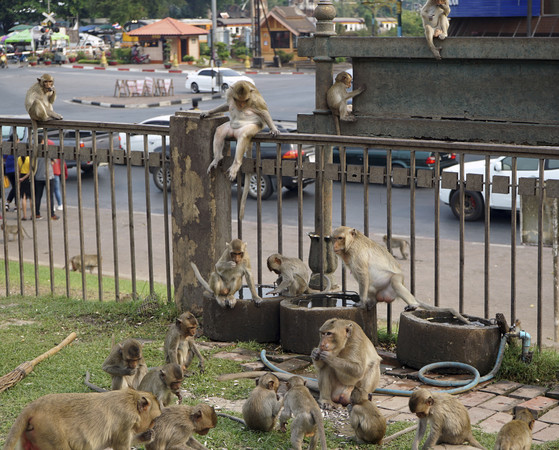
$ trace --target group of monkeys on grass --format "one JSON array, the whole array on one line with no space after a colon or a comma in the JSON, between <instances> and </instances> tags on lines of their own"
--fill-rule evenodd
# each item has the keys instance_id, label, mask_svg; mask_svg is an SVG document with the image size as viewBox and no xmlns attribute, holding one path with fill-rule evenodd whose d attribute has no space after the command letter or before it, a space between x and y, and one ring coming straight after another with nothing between
<instances>
[{"instance_id":1,"label":"group of monkeys on grass","mask_svg":"<svg viewBox=\"0 0 559 450\"><path fill-rule=\"evenodd\" d=\"M293 449L302 450L305 437L310 437L309 449L315 449L319 440L322 450L328 449L321 409L348 407L350 423L355 433L355 440L362 444L383 444L395 438L398 433L385 439L386 419L372 401L372 394L379 384L381 359L372 343L358 324L350 320L334 318L328 320L319 328L320 344L310 353L318 379L318 402L311 394L303 377L295 375L287 377L287 391L281 398L278 394L282 374L266 373L256 380L256 385L242 407L243 419L215 412L214 408L204 403L193 406L181 405L180 387L187 369L196 355L199 360L199 369L204 372L204 360L194 341L198 323L193 313L185 312L169 328L164 342L165 365L148 369L142 354L142 345L136 339L127 339L112 348L102 367L112 377L111 390L107 391L90 383L86 375L86 385L100 392L50 394L33 401L18 416L6 439L4 450L24 449L29 450L111 449L129 450L132 445L144 445L147 450L206 449L193 435L205 435L216 426L218 414L241 422L247 429L270 432L275 429L279 417L279 430L285 432L290 419L290 440ZM478 448L484 448L472 434L468 412L458 399L443 392L432 392L421 388L413 392L409 400L410 411L418 416L419 422L411 450L417 450L429 424L430 432L422 448L429 449L438 443L459 444L466 442ZM503 426L497 438L495 450L525 450L530 449L534 419L529 409L520 409L512 421Z\"/></svg>"}]
</instances>

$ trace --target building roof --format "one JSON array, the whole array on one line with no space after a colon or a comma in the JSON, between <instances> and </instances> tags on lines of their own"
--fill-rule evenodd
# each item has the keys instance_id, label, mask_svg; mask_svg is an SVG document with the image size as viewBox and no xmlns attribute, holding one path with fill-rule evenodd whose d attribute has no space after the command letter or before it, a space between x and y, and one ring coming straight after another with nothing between
<instances>
[{"instance_id":1,"label":"building roof","mask_svg":"<svg viewBox=\"0 0 559 450\"><path fill-rule=\"evenodd\" d=\"M171 36L197 35L208 34L208 31L189 24L187 24L172 18L168 17L158 21L144 26L129 32L128 34L132 36L150 36L154 35Z\"/></svg>"},{"instance_id":2,"label":"building roof","mask_svg":"<svg viewBox=\"0 0 559 450\"><path fill-rule=\"evenodd\" d=\"M273 17L284 26L292 33L296 35L314 33L316 29L315 23L300 10L299 8L291 6L276 6L268 13L267 17ZM261 26L265 25L265 17L261 21Z\"/></svg>"}]
</instances>

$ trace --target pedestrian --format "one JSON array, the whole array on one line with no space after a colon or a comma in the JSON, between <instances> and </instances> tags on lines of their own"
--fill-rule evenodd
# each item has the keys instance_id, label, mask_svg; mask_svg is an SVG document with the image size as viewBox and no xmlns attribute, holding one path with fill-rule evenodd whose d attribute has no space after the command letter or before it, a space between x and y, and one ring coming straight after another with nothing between
<instances>
[{"instance_id":1,"label":"pedestrian","mask_svg":"<svg viewBox=\"0 0 559 450\"><path fill-rule=\"evenodd\" d=\"M63 210L63 205L61 193L61 163L60 159L55 159L53 162L54 184L54 195L57 202L57 210ZM67 179L67 168L64 162L65 176Z\"/></svg>"},{"instance_id":2,"label":"pedestrian","mask_svg":"<svg viewBox=\"0 0 559 450\"><path fill-rule=\"evenodd\" d=\"M47 181L49 182L50 200L50 212L52 220L57 220L60 218L55 214L54 207L54 174L51 160L46 158L37 158L35 178L34 177L35 189L35 205L36 219L41 221L40 206L42 197ZM40 141L45 141L41 137ZM38 143L42 145L42 142Z\"/></svg>"},{"instance_id":3,"label":"pedestrian","mask_svg":"<svg viewBox=\"0 0 559 450\"><path fill-rule=\"evenodd\" d=\"M19 182L20 198L22 199L21 206L23 215L22 220L28 220L27 215L27 199L31 198L30 170L30 158L27 156L23 157L18 157L18 164L20 177L19 178ZM33 206L30 204L31 208Z\"/></svg>"},{"instance_id":4,"label":"pedestrian","mask_svg":"<svg viewBox=\"0 0 559 450\"><path fill-rule=\"evenodd\" d=\"M15 160L13 154L8 154L3 156L4 162L4 174L8 179L11 185L11 189L6 199L5 209L8 211L10 210L10 203L14 200L16 193L15 165ZM13 134L8 137L8 142L13 142ZM14 205L14 211L17 210L17 206ZM16 133L16 144L18 140Z\"/></svg>"}]
</instances>

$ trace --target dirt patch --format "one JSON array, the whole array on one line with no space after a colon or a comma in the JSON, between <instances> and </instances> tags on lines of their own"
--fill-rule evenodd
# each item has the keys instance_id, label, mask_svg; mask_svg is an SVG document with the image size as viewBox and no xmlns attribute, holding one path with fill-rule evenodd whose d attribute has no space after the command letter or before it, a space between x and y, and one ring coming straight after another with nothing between
<instances>
[{"instance_id":1,"label":"dirt patch","mask_svg":"<svg viewBox=\"0 0 559 450\"><path fill-rule=\"evenodd\" d=\"M2 329L6 328L10 326L17 326L30 325L35 323L34 321L30 321L15 319L7 319L7 320L0 322L0 329Z\"/></svg>"}]
</instances>

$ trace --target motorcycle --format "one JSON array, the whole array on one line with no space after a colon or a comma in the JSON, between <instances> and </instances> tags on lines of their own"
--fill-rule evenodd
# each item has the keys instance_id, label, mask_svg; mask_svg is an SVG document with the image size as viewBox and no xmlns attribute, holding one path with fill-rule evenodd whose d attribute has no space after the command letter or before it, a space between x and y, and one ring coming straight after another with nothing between
<instances>
[{"instance_id":1,"label":"motorcycle","mask_svg":"<svg viewBox=\"0 0 559 450\"><path fill-rule=\"evenodd\" d=\"M149 55L141 54L137 53L137 54L132 55L132 62L138 64L148 64L150 63L150 59Z\"/></svg>"},{"instance_id":2,"label":"motorcycle","mask_svg":"<svg viewBox=\"0 0 559 450\"><path fill-rule=\"evenodd\" d=\"M0 56L0 67L4 69L4 68L7 69L8 67L8 62L7 57L5 53L2 53Z\"/></svg>"}]
</instances>

